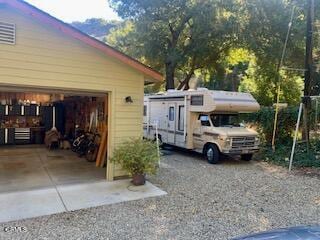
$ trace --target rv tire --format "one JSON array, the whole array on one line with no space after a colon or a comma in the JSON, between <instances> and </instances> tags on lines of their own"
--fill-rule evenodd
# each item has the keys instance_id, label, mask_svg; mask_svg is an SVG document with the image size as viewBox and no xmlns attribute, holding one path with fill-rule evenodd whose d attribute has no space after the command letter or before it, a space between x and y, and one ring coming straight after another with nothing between
<instances>
[{"instance_id":1,"label":"rv tire","mask_svg":"<svg viewBox=\"0 0 320 240\"><path fill-rule=\"evenodd\" d=\"M206 160L207 158L208 163L213 164L217 164L219 162L220 158L220 154L219 150L216 145L212 144L208 144L210 145L207 145L204 152L205 154Z\"/></svg>"}]
</instances>

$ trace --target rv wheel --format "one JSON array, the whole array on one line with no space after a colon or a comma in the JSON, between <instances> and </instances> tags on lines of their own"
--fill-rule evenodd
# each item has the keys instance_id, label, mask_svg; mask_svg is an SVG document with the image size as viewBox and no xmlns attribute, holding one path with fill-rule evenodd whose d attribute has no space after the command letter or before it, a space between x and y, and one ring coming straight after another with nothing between
<instances>
[{"instance_id":1,"label":"rv wheel","mask_svg":"<svg viewBox=\"0 0 320 240\"><path fill-rule=\"evenodd\" d=\"M219 162L220 158L220 154L218 149L216 145L212 144L210 144L206 147L205 154L205 155L207 159L208 163L213 164L217 164Z\"/></svg>"}]
</instances>

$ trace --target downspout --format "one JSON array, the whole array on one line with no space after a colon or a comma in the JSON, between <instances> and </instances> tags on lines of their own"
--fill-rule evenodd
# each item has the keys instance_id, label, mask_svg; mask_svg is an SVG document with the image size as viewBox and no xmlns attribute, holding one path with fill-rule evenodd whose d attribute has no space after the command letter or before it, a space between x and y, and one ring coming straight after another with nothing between
<instances>
[{"instance_id":1,"label":"downspout","mask_svg":"<svg viewBox=\"0 0 320 240\"><path fill-rule=\"evenodd\" d=\"M146 106L147 110L146 108L147 114L146 113L147 121L147 132L146 130L147 134L148 139L150 136L149 136L151 131L150 128L150 118L151 120L150 115L151 109L150 104L150 100L148 97L146 104Z\"/></svg>"},{"instance_id":2,"label":"downspout","mask_svg":"<svg viewBox=\"0 0 320 240\"><path fill-rule=\"evenodd\" d=\"M184 142L186 142L187 132L187 95L185 95L184 102Z\"/></svg>"}]
</instances>

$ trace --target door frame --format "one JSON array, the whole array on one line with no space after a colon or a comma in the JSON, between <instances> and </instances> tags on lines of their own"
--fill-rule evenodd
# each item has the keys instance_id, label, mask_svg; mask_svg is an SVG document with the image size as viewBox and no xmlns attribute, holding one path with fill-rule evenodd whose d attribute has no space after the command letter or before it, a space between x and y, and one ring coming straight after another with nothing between
<instances>
[{"instance_id":1,"label":"door frame","mask_svg":"<svg viewBox=\"0 0 320 240\"><path fill-rule=\"evenodd\" d=\"M167 140L168 144L173 144L173 146L176 142L176 136L177 114L177 104L175 103L168 103L167 106L167 125L168 123L167 132ZM173 120L170 120L170 109L173 108ZM171 137L173 137L173 141L170 141ZM169 124L171 123L172 125ZM173 134L172 132L173 130Z\"/></svg>"},{"instance_id":2,"label":"door frame","mask_svg":"<svg viewBox=\"0 0 320 240\"><path fill-rule=\"evenodd\" d=\"M108 114L104 113L107 118L107 126L108 130L107 141L107 157L106 162L107 166L106 168L105 179L108 181L114 181L114 164L110 162L110 160L114 144L115 139L114 138L114 119L115 113L113 105L115 102L115 88L108 88L101 90L84 89L72 88L54 87L46 86L36 86L8 84L5 85L0 82L1 92L34 92L56 94L72 94L80 96L104 97L107 101L108 107L107 105Z\"/></svg>"}]
</instances>

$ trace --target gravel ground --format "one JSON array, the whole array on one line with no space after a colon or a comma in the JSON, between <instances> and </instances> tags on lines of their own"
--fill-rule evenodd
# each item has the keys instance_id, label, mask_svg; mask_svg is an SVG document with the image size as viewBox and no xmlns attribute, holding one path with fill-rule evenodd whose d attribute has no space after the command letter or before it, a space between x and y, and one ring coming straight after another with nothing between
<instances>
[{"instance_id":1,"label":"gravel ground","mask_svg":"<svg viewBox=\"0 0 320 240\"><path fill-rule=\"evenodd\" d=\"M226 160L218 165L208 165L204 159L195 154L177 152L175 153L167 153L163 158L159 175L148 178L151 182L167 192L166 196L111 205L16 222L5 224L0 224L0 240L13 239L64 239L68 240L75 239L116 239L184 239L211 239L224 240L233 237L254 232L273 228L306 224L320 224L320 179L299 174L289 175L285 169L264 163L252 162L243 162L235 160ZM2 230L8 226L24 226L28 231L21 233L6 233Z\"/></svg>"}]
</instances>

